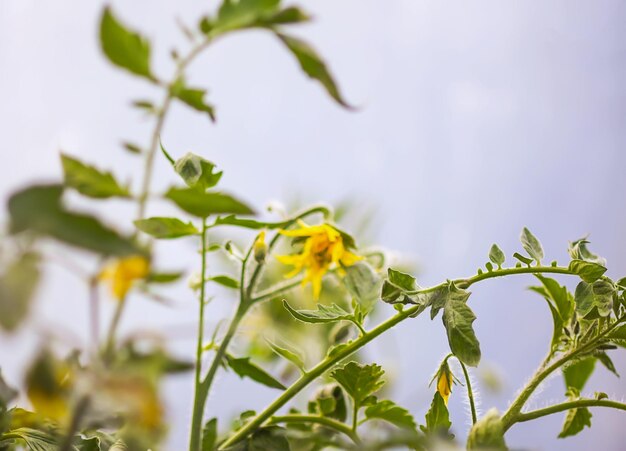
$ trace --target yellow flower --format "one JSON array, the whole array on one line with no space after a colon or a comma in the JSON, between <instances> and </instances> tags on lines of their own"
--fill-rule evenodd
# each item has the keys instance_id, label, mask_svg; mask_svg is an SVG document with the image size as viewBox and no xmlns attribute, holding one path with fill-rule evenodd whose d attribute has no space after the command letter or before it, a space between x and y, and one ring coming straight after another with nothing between
<instances>
[{"instance_id":1,"label":"yellow flower","mask_svg":"<svg viewBox=\"0 0 626 451\"><path fill-rule=\"evenodd\" d=\"M310 226L299 220L300 228L295 230L281 230L280 233L286 236L305 239L301 253L293 255L276 256L281 263L294 266L293 270L286 275L287 278L292 277L304 270L305 274L302 284L312 283L314 299L318 299L321 291L322 279L326 272L333 267L339 268L340 272L342 266L350 266L363 258L356 255L347 250L341 233L331 225L325 224Z\"/></svg>"},{"instance_id":2,"label":"yellow flower","mask_svg":"<svg viewBox=\"0 0 626 451\"><path fill-rule=\"evenodd\" d=\"M451 394L453 382L453 375L446 361L444 361L439 370L437 377L437 390L442 397L446 405L447 405L450 394Z\"/></svg>"},{"instance_id":3,"label":"yellow flower","mask_svg":"<svg viewBox=\"0 0 626 451\"><path fill-rule=\"evenodd\" d=\"M268 247L265 241L265 237L266 233L264 229L259 234L256 239L254 245L254 256L255 260L259 263L263 262L266 258Z\"/></svg>"},{"instance_id":4,"label":"yellow flower","mask_svg":"<svg viewBox=\"0 0 626 451\"><path fill-rule=\"evenodd\" d=\"M130 289L135 281L147 277L149 270L149 262L145 257L138 255L134 255L113 261L106 266L100 275L100 279L108 281L113 295L117 300L122 300Z\"/></svg>"}]
</instances>

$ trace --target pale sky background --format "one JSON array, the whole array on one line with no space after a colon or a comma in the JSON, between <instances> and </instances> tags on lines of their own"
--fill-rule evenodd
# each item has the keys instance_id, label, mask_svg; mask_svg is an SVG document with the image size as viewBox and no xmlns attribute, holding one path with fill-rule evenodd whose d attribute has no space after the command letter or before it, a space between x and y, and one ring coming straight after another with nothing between
<instances>
[{"instance_id":1,"label":"pale sky background","mask_svg":"<svg viewBox=\"0 0 626 451\"><path fill-rule=\"evenodd\" d=\"M625 3L619 1L449 2L406 0L303 0L299 3L314 14L316 22L293 30L313 44L325 58L349 101L362 108L354 114L338 108L318 87L301 74L294 61L271 35L252 31L222 40L190 68L190 83L210 88L209 100L217 106L218 124L210 125L204 116L176 106L161 137L175 155L192 150L218 163L225 170L223 185L258 206L300 194L312 201L337 201L351 196L376 209L376 242L414 258L421 266L421 286L471 274L485 262L490 245L496 241L510 255L519 249L518 234L526 224L542 239L548 260L567 261L567 243L590 232L593 249L608 259L610 277L626 275L625 166L626 72ZM0 0L0 124L3 164L0 168L0 194L33 180L57 180L60 174L59 149L116 172L123 180L139 169L138 159L123 152L118 143L124 139L146 144L153 123L127 106L133 98L161 98L152 87L107 64L97 44L97 23L104 1L70 1ZM501 411L544 356L551 332L551 317L543 301L524 289L534 280L521 277L476 285L470 302L478 317L475 327L483 349L483 368L496 368L504 380L504 391L496 396L482 390L482 411L496 405ZM423 317L408 322L368 347L368 356L382 364L397 384L392 397L422 421L433 391L426 384L447 348L442 322ZM15 337L0 336L0 361L9 380L16 383L34 345L51 331L74 343L87 336L85 288L64 270L56 268L49 273L32 324ZM118 15L151 38L156 72L170 77L169 49L186 45L174 18L189 24L217 2L139 0L112 2ZM625 415L595 408L592 429L566 440L558 440L563 414L516 426L507 437L510 447L540 450L621 450L626 439ZM123 330L188 327L192 339L196 302L183 284L169 293L180 301L170 309L139 299L131 303ZM207 412L226 418L248 407L262 408L278 393L232 377L220 377ZM191 397L191 374L167 382L166 395L173 426L167 450L186 446ZM181 253L173 244L162 247L158 257L164 269L194 268L192 243ZM586 388L622 399L626 393L624 383L600 367ZM450 403L456 433L463 438L469 421L459 390ZM109 221L124 223L134 212L119 202L103 202L100 210ZM555 376L531 405L540 406L562 399L563 385ZM154 190L162 189L174 180L166 161L157 160ZM227 301L211 306L210 322L230 311ZM191 355L191 340L169 343L177 351ZM151 214L172 212L167 205L151 204ZM626 357L614 357L619 372L626 373Z\"/></svg>"}]
</instances>

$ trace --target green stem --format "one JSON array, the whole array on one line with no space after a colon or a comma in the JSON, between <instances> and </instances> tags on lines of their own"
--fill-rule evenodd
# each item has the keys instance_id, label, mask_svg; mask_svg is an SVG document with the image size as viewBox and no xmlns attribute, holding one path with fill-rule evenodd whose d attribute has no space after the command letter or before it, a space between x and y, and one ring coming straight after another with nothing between
<instances>
[{"instance_id":1,"label":"green stem","mask_svg":"<svg viewBox=\"0 0 626 451\"><path fill-rule=\"evenodd\" d=\"M106 344L104 354L105 361L109 361L112 357L114 351L115 345L115 338L119 325L126 303L127 296L118 301L116 307L115 311L108 330Z\"/></svg>"},{"instance_id":2,"label":"green stem","mask_svg":"<svg viewBox=\"0 0 626 451\"><path fill-rule=\"evenodd\" d=\"M465 379L467 387L469 403L470 405L472 420L472 424L476 424L477 420L477 416L474 399L473 392L469 375L467 369L465 365L462 361L457 358L457 360L460 364L461 367L464 374Z\"/></svg>"},{"instance_id":3,"label":"green stem","mask_svg":"<svg viewBox=\"0 0 626 451\"><path fill-rule=\"evenodd\" d=\"M352 426L352 430L356 435L358 423L358 415L359 405L355 403L353 403L353 407Z\"/></svg>"},{"instance_id":4,"label":"green stem","mask_svg":"<svg viewBox=\"0 0 626 451\"><path fill-rule=\"evenodd\" d=\"M59 451L71 451L73 448L73 443L75 434L79 431L80 425L83 419L87 412L89 405L90 401L87 396L84 396L80 399L79 399L73 414L68 430L62 443L60 447L59 446Z\"/></svg>"},{"instance_id":5,"label":"green stem","mask_svg":"<svg viewBox=\"0 0 626 451\"><path fill-rule=\"evenodd\" d=\"M518 414L514 422L509 427L516 423L530 421L549 415L577 408L588 407L607 407L616 409L626 411L626 404L615 401L604 399L600 400L594 399L579 399L577 400L571 401L524 413Z\"/></svg>"},{"instance_id":6,"label":"green stem","mask_svg":"<svg viewBox=\"0 0 626 451\"><path fill-rule=\"evenodd\" d=\"M360 446L361 442L357 434L344 423L338 421L330 418L316 415L292 414L272 417L268 423L269 425L284 423L313 423L322 425L334 430L342 433L351 439L356 444Z\"/></svg>"},{"instance_id":7,"label":"green stem","mask_svg":"<svg viewBox=\"0 0 626 451\"><path fill-rule=\"evenodd\" d=\"M271 416L313 381L323 374L337 363L349 356L389 329L406 319L420 314L428 305L414 305L398 313L343 347L324 359L308 372L304 374L277 398L265 409L221 445L221 450L241 440L264 423ZM549 273L574 274L566 268L556 267L532 267L530 268L510 268L486 273L463 279L456 279L455 283L464 283L464 287L468 287L477 282L483 280L508 275L532 273ZM416 291L412 294L418 294L432 292L439 288L446 286L447 282L436 286Z\"/></svg>"}]
</instances>

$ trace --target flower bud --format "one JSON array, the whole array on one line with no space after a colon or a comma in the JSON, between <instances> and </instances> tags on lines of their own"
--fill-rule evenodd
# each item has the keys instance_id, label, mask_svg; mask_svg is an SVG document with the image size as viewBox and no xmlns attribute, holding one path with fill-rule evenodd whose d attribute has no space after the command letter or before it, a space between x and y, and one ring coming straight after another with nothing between
<instances>
[{"instance_id":1,"label":"flower bud","mask_svg":"<svg viewBox=\"0 0 626 451\"><path fill-rule=\"evenodd\" d=\"M256 239L254 245L254 256L256 263L260 263L264 262L267 255L268 247L265 241L265 232L264 230L259 233Z\"/></svg>"}]
</instances>

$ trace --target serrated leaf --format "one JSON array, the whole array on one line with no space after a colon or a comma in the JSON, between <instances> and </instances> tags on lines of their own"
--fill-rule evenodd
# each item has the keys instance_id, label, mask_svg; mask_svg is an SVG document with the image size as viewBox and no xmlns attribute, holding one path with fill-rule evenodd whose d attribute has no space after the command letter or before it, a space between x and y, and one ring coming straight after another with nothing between
<instances>
[{"instance_id":1,"label":"serrated leaf","mask_svg":"<svg viewBox=\"0 0 626 451\"><path fill-rule=\"evenodd\" d=\"M284 358L295 365L299 369L303 372L305 372L305 367L303 358L301 353L290 346L284 343L278 344L266 338L266 341L271 349L278 355Z\"/></svg>"},{"instance_id":2,"label":"serrated leaf","mask_svg":"<svg viewBox=\"0 0 626 451\"><path fill-rule=\"evenodd\" d=\"M490 249L489 256L490 261L497 265L500 268L505 261L506 258L504 253L497 244L493 244Z\"/></svg>"},{"instance_id":3,"label":"serrated leaf","mask_svg":"<svg viewBox=\"0 0 626 451\"><path fill-rule=\"evenodd\" d=\"M239 281L230 276L226 275L217 275L208 278L207 280L212 281L227 288L238 289L240 285Z\"/></svg>"},{"instance_id":4,"label":"serrated leaf","mask_svg":"<svg viewBox=\"0 0 626 451\"><path fill-rule=\"evenodd\" d=\"M113 197L129 197L130 194L127 188L120 186L114 177L110 172L102 172L94 167L83 163L77 159L61 153L61 158L64 175L64 184L69 187L88 197L103 199Z\"/></svg>"},{"instance_id":5,"label":"serrated leaf","mask_svg":"<svg viewBox=\"0 0 626 451\"><path fill-rule=\"evenodd\" d=\"M606 272L607 268L597 263L590 262L581 260L573 260L569 263L568 269L578 275L584 281L588 283L592 283L599 279L602 275Z\"/></svg>"},{"instance_id":6,"label":"serrated leaf","mask_svg":"<svg viewBox=\"0 0 626 451\"><path fill-rule=\"evenodd\" d=\"M284 390L286 387L263 369L249 361L251 357L237 358L230 355L226 355L226 362L231 369L242 378L247 377L257 382L269 387Z\"/></svg>"},{"instance_id":7,"label":"serrated leaf","mask_svg":"<svg viewBox=\"0 0 626 451\"><path fill-rule=\"evenodd\" d=\"M296 319L306 323L330 323L345 320L352 321L354 318L353 314L345 310L337 304L326 305L320 304L317 305L317 310L297 310L290 306L286 300L283 300L283 305L288 312Z\"/></svg>"},{"instance_id":8,"label":"serrated leaf","mask_svg":"<svg viewBox=\"0 0 626 451\"><path fill-rule=\"evenodd\" d=\"M476 367L480 361L481 355L480 346L473 329L472 324L477 317L466 303L471 293L454 287L450 291L445 302L443 317L443 322L446 329L449 343L452 353L468 366Z\"/></svg>"},{"instance_id":9,"label":"serrated leaf","mask_svg":"<svg viewBox=\"0 0 626 451\"><path fill-rule=\"evenodd\" d=\"M429 409L425 416L426 425L421 427L424 433L431 434L447 434L452 423L450 422L448 409L441 395L436 390L433 400Z\"/></svg>"},{"instance_id":10,"label":"serrated leaf","mask_svg":"<svg viewBox=\"0 0 626 451\"><path fill-rule=\"evenodd\" d=\"M372 309L378 298L380 283L380 277L369 264L362 262L358 262L350 266L344 268L346 274L343 280L345 286L348 291L361 307L364 314L367 315Z\"/></svg>"},{"instance_id":11,"label":"serrated leaf","mask_svg":"<svg viewBox=\"0 0 626 451\"><path fill-rule=\"evenodd\" d=\"M333 99L342 106L348 108L352 108L343 98L333 78L322 59L318 55L313 48L300 39L277 32L276 34L297 59L302 69L307 75L315 80L319 81Z\"/></svg>"},{"instance_id":12,"label":"serrated leaf","mask_svg":"<svg viewBox=\"0 0 626 451\"><path fill-rule=\"evenodd\" d=\"M177 218L169 217L150 217L152 218L142 219L134 221L136 227L143 232L159 239L171 239L200 234L199 230L190 222L186 223Z\"/></svg>"},{"instance_id":13,"label":"serrated leaf","mask_svg":"<svg viewBox=\"0 0 626 451\"><path fill-rule=\"evenodd\" d=\"M417 426L413 417L407 410L397 405L392 401L388 400L384 400L370 406L365 409L365 414L368 419L381 419L401 428L407 428L413 430L415 430Z\"/></svg>"},{"instance_id":14,"label":"serrated leaf","mask_svg":"<svg viewBox=\"0 0 626 451\"><path fill-rule=\"evenodd\" d=\"M583 390L586 383L592 374L595 368L595 357L586 357L564 367L562 371L565 383L566 391L573 389L579 392Z\"/></svg>"},{"instance_id":15,"label":"serrated leaf","mask_svg":"<svg viewBox=\"0 0 626 451\"><path fill-rule=\"evenodd\" d=\"M541 260L544 256L543 248L540 242L528 229L529 228L524 227L521 234L520 239L522 245L528 254L539 264L541 263Z\"/></svg>"},{"instance_id":16,"label":"serrated leaf","mask_svg":"<svg viewBox=\"0 0 626 451\"><path fill-rule=\"evenodd\" d=\"M180 208L190 214L198 217L205 218L213 214L222 214L226 213L243 214L254 214L254 211L247 205L233 197L227 194L214 192L202 192L192 188L170 188L164 197L174 202Z\"/></svg>"},{"instance_id":17,"label":"serrated leaf","mask_svg":"<svg viewBox=\"0 0 626 451\"><path fill-rule=\"evenodd\" d=\"M71 212L65 209L61 203L63 187L59 185L33 185L12 194L7 202L11 221L11 232L16 233L28 231L47 236L71 245L107 256L112 255L122 256L134 254L145 254L144 250L140 249L131 238L123 237L115 231L107 227L94 217L89 215Z\"/></svg>"},{"instance_id":18,"label":"serrated leaf","mask_svg":"<svg viewBox=\"0 0 626 451\"><path fill-rule=\"evenodd\" d=\"M362 365L356 362L352 361L343 366L332 371L330 376L337 381L352 398L356 406L361 406L368 397L379 390L386 382L381 379L385 371L377 364Z\"/></svg>"},{"instance_id":19,"label":"serrated leaf","mask_svg":"<svg viewBox=\"0 0 626 451\"><path fill-rule=\"evenodd\" d=\"M9 263L8 265L0 275L0 328L10 332L16 329L28 315L33 298L39 284L41 275L39 255L31 252L27 252L22 254L15 260ZM0 389L3 384L0 378Z\"/></svg>"},{"instance_id":20,"label":"serrated leaf","mask_svg":"<svg viewBox=\"0 0 626 451\"><path fill-rule=\"evenodd\" d=\"M155 79L151 72L150 65L150 45L148 41L137 33L129 29L116 18L113 14L110 7L106 7L103 12L100 24L100 41L102 49L104 53L112 63L137 75L145 77L151 80Z\"/></svg>"},{"instance_id":21,"label":"serrated leaf","mask_svg":"<svg viewBox=\"0 0 626 451\"><path fill-rule=\"evenodd\" d=\"M215 111L213 106L205 102L204 98L206 94L206 90L197 88L192 88L185 86L184 81L180 79L173 86L171 90L173 96L195 110L201 112L206 113L209 117L211 121L215 122Z\"/></svg>"},{"instance_id":22,"label":"serrated leaf","mask_svg":"<svg viewBox=\"0 0 626 451\"><path fill-rule=\"evenodd\" d=\"M412 291L416 289L416 281L415 277L397 270L391 269L393 268L388 268L388 278L389 282L401 289L405 291Z\"/></svg>"},{"instance_id":23,"label":"serrated leaf","mask_svg":"<svg viewBox=\"0 0 626 451\"><path fill-rule=\"evenodd\" d=\"M201 451L214 451L216 448L218 435L217 426L217 418L213 418L205 423L202 434L202 440Z\"/></svg>"},{"instance_id":24,"label":"serrated leaf","mask_svg":"<svg viewBox=\"0 0 626 451\"><path fill-rule=\"evenodd\" d=\"M562 430L558 436L558 438L563 438L576 435L583 430L585 426L591 427L591 421L592 415L588 408L584 407L580 408L568 410Z\"/></svg>"}]
</instances>

